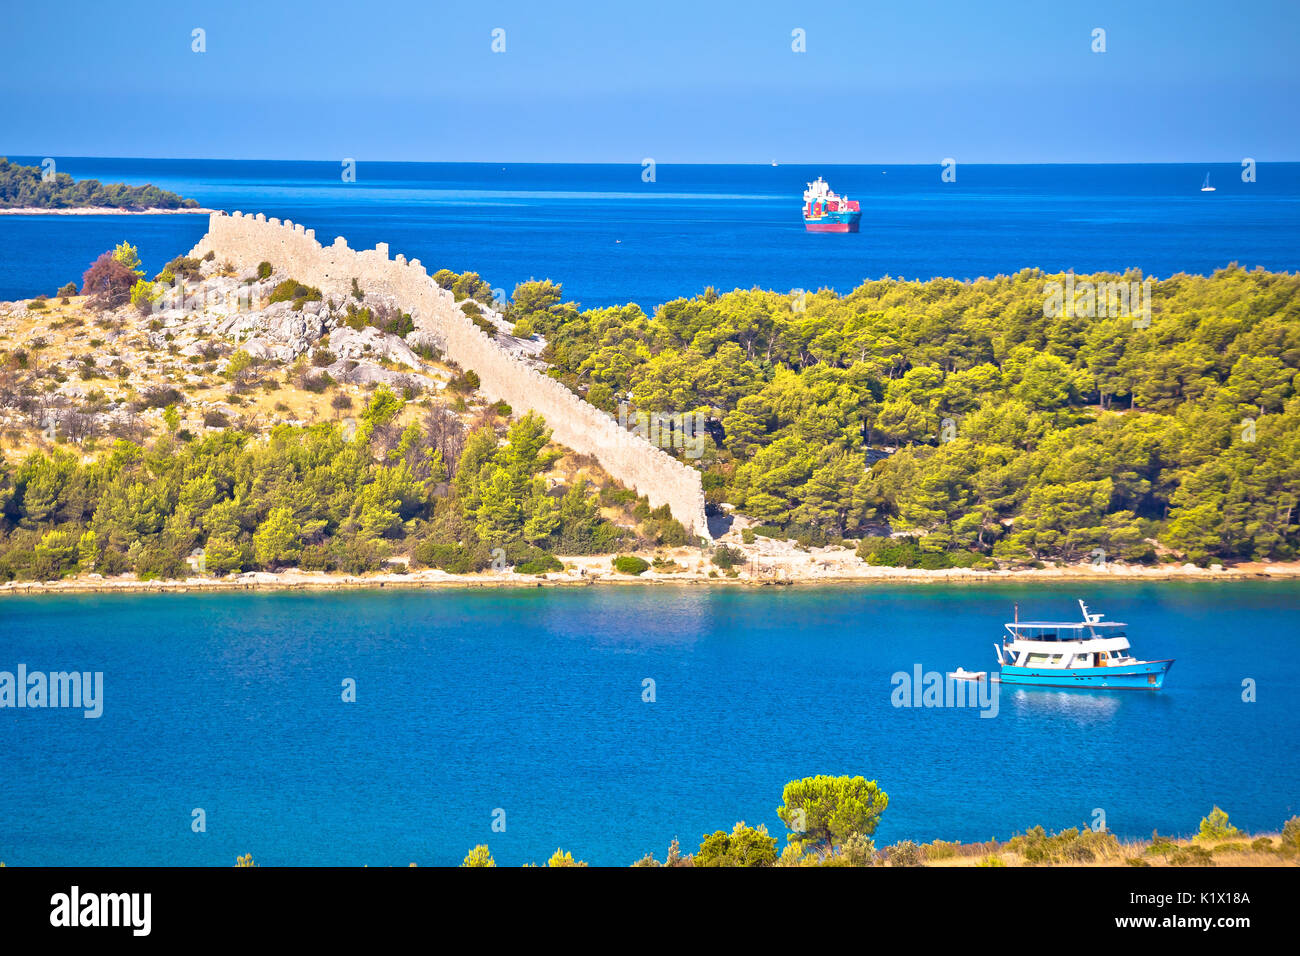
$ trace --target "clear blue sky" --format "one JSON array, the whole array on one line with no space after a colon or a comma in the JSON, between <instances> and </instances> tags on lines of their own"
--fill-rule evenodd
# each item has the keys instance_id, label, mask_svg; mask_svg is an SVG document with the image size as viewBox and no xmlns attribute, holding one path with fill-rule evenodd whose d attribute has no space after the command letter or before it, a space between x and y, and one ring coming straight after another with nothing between
<instances>
[{"instance_id":1,"label":"clear blue sky","mask_svg":"<svg viewBox=\"0 0 1300 956\"><path fill-rule=\"evenodd\" d=\"M965 163L1282 161L1300 159L1300 1L1216 2L1021 0L795 2L679 0L577 2L403 2L220 0L214 3L17 3L6 6L0 38L0 155L549 162L702 162L937 163L947 156ZM191 29L205 29L207 53L191 53ZM1092 53L1092 30L1105 28L1107 53ZM807 53L791 52L793 29L806 30ZM506 53L491 52L492 29L505 29Z\"/></svg>"}]
</instances>

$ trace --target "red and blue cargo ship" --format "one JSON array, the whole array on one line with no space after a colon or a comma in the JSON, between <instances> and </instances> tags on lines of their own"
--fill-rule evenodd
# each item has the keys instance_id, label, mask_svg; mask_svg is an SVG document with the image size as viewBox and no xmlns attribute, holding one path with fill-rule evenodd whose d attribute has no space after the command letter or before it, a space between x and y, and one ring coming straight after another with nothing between
<instances>
[{"instance_id":1,"label":"red and blue cargo ship","mask_svg":"<svg viewBox=\"0 0 1300 956\"><path fill-rule=\"evenodd\" d=\"M833 192L821 176L809 184L803 195L803 218L807 230L815 232L835 232L839 233L858 232L861 215L858 201L842 197Z\"/></svg>"}]
</instances>

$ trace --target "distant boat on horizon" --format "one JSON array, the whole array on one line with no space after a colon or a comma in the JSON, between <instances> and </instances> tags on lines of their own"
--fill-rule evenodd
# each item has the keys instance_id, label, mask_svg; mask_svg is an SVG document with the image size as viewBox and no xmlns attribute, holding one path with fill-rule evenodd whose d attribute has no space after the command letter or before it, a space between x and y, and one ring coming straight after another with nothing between
<instances>
[{"instance_id":1,"label":"distant boat on horizon","mask_svg":"<svg viewBox=\"0 0 1300 956\"><path fill-rule=\"evenodd\" d=\"M1216 188L1210 184L1210 176L1208 172L1201 188L1201 192L1212 192L1216 191Z\"/></svg>"}]
</instances>

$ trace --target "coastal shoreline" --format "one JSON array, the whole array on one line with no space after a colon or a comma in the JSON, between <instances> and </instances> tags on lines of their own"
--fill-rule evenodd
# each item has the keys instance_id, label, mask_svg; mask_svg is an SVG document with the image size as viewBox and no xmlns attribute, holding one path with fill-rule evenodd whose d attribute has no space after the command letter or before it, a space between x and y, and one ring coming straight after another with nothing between
<instances>
[{"instance_id":1,"label":"coastal shoreline","mask_svg":"<svg viewBox=\"0 0 1300 956\"><path fill-rule=\"evenodd\" d=\"M117 207L81 207L59 208L29 207L16 207L12 208L0 208L0 215L67 215L71 216L110 215L210 215L218 210L208 208L192 208L168 209L153 207L141 210L130 210Z\"/></svg>"},{"instance_id":2,"label":"coastal shoreline","mask_svg":"<svg viewBox=\"0 0 1300 956\"><path fill-rule=\"evenodd\" d=\"M569 571L526 576L504 571L459 575L434 570L356 575L304 571L248 572L219 578L207 576L165 580L140 580L128 575L111 578L82 576L54 581L10 581L0 585L0 595L29 594L165 593L257 591L432 590L441 589L636 586L802 587L892 584L940 585L945 584L973 585L1006 583L1227 582L1300 579L1300 562L1214 571L1188 567L1092 569L1085 567L1001 570L945 569L939 570L869 567L856 574L805 575L792 577L710 576L698 573L646 573L637 577L606 571L583 574Z\"/></svg>"}]
</instances>

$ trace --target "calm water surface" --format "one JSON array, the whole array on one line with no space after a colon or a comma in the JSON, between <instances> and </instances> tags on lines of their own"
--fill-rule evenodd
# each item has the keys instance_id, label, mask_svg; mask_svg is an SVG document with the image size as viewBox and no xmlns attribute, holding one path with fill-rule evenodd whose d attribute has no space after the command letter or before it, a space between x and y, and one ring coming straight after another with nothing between
<instances>
[{"instance_id":1,"label":"calm water surface","mask_svg":"<svg viewBox=\"0 0 1300 956\"><path fill-rule=\"evenodd\" d=\"M1039 824L1055 829L1087 823L1101 807L1112 830L1125 836L1191 832L1215 803L1245 829L1274 831L1300 808L1299 583L1161 584L1098 587L928 586L740 590L664 587L365 593L12 597L0 601L0 670L101 670L105 676L104 714L90 721L78 711L0 709L0 859L13 864L229 864L248 851L262 864L455 864L476 843L487 842L501 865L543 861L558 845L595 864L625 865L678 837L692 850L703 833L743 820L785 834L775 812L786 780L820 772L876 778L892 798L876 840L989 839ZM969 709L895 709L890 676L900 670L986 669L1014 601L1024 617L1074 619L1076 595L1129 626L1139 656L1178 659L1162 693L1006 690L994 720ZM207 833L191 833L191 811L206 810ZM344 678L357 680L357 702L340 701ZM1245 678L1257 681L1257 703L1241 701ZM506 833L490 830L495 808L506 810ZM656 702L642 702L643 679L655 680Z\"/></svg>"}]
</instances>

